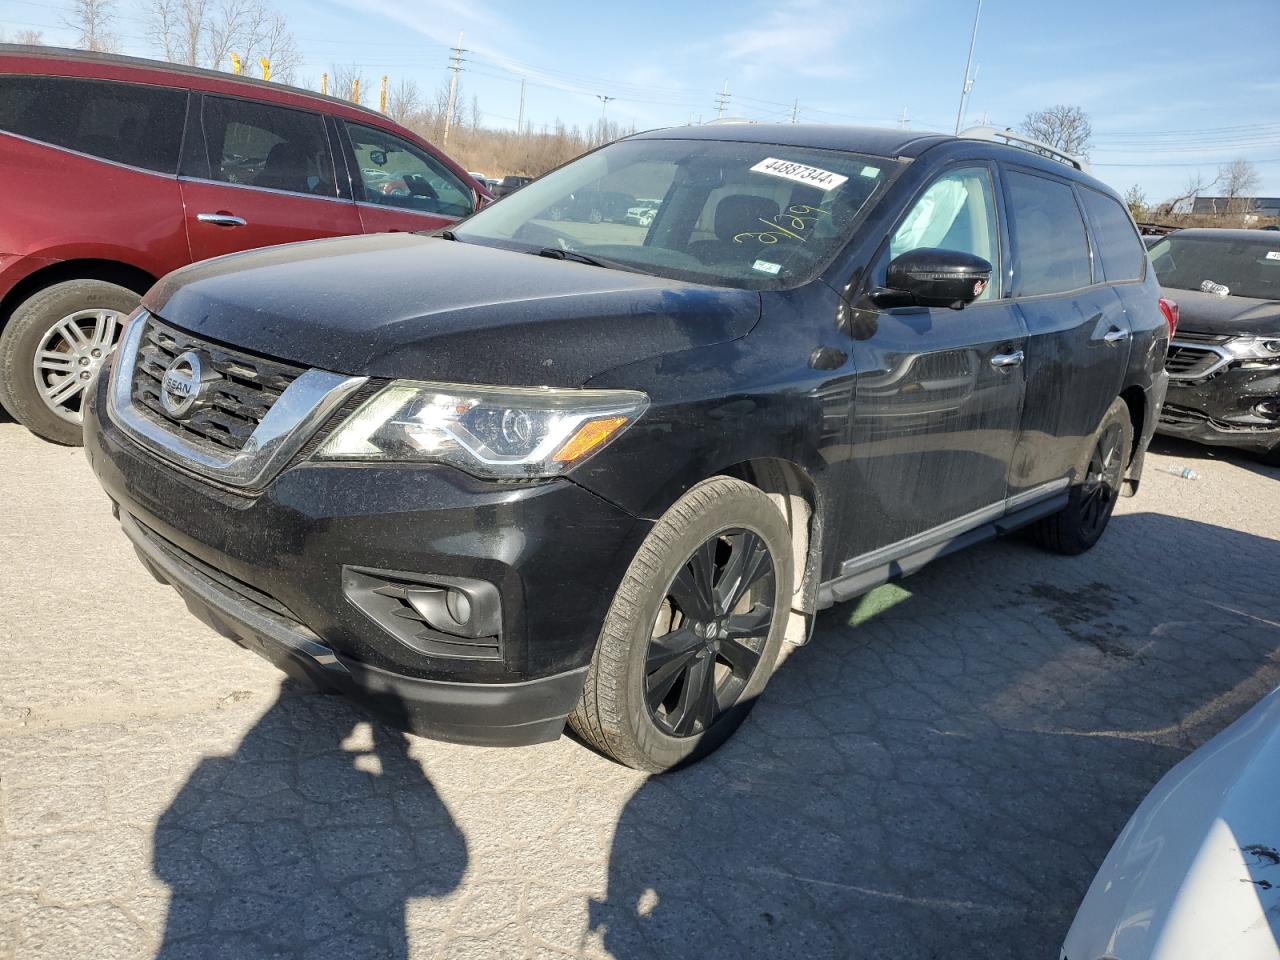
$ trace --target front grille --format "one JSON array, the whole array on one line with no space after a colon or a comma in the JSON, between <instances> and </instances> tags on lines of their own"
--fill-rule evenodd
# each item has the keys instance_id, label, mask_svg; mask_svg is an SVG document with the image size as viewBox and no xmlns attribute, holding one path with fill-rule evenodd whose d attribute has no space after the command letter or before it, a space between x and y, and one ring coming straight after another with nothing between
<instances>
[{"instance_id":1,"label":"front grille","mask_svg":"<svg viewBox=\"0 0 1280 960\"><path fill-rule=\"evenodd\" d=\"M1171 375L1181 378L1193 378L1202 375L1221 362L1221 355L1215 351L1194 346L1179 344L1172 344L1169 349L1165 364L1166 371Z\"/></svg>"},{"instance_id":2,"label":"front grille","mask_svg":"<svg viewBox=\"0 0 1280 960\"><path fill-rule=\"evenodd\" d=\"M137 355L131 394L134 403L162 421L172 431L213 445L218 449L236 451L243 449L248 439L285 389L304 372L303 368L233 350L195 337L150 317ZM207 406L183 421L172 417L160 402L161 381L166 370L177 356L189 350L199 350L211 359L211 366L220 376Z\"/></svg>"}]
</instances>

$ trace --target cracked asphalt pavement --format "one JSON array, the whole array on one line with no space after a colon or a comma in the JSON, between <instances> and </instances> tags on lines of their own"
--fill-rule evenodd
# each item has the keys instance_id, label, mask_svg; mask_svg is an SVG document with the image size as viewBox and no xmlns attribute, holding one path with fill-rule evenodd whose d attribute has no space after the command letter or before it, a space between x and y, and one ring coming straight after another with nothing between
<instances>
[{"instance_id":1,"label":"cracked asphalt pavement","mask_svg":"<svg viewBox=\"0 0 1280 960\"><path fill-rule=\"evenodd\" d=\"M391 732L341 700L303 693L273 669L202 626L136 562L80 452L48 445L3 421L0 443L0 958L231 958L696 957L1053 958L1089 881L1130 812L1161 775L1280 682L1280 473L1241 456L1158 441L1140 496L1123 501L1101 545L1081 558L1052 557L1015 538L978 547L821 616L812 644L788 651L755 714L716 756L686 771L653 779L612 764L571 740L508 752L440 744ZM1190 463L1203 478L1184 481L1157 468Z\"/></svg>"}]
</instances>

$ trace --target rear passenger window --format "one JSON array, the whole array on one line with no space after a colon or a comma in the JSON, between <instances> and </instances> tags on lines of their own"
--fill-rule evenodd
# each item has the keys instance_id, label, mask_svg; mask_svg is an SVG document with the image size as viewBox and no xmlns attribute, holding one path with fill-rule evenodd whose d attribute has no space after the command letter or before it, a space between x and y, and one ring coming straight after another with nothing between
<instances>
[{"instance_id":1,"label":"rear passenger window","mask_svg":"<svg viewBox=\"0 0 1280 960\"><path fill-rule=\"evenodd\" d=\"M0 130L63 147L104 159L168 174L176 173L186 110L187 92L158 86L74 78L0 75Z\"/></svg>"},{"instance_id":2,"label":"rear passenger window","mask_svg":"<svg viewBox=\"0 0 1280 960\"><path fill-rule=\"evenodd\" d=\"M1085 226L1072 190L1067 184L1047 178L1009 171L1008 178L1015 261L1014 296L1030 296L1062 292L1088 286L1091 282L1091 267Z\"/></svg>"},{"instance_id":3,"label":"rear passenger window","mask_svg":"<svg viewBox=\"0 0 1280 960\"><path fill-rule=\"evenodd\" d=\"M205 97L202 116L212 180L317 196L336 197L336 182L332 157L323 118L318 114L251 101L217 97Z\"/></svg>"},{"instance_id":4,"label":"rear passenger window","mask_svg":"<svg viewBox=\"0 0 1280 960\"><path fill-rule=\"evenodd\" d=\"M1107 281L1135 280L1141 278L1145 254L1145 250L1127 210L1115 199L1088 188L1082 188L1080 192L1086 211L1092 223L1096 246Z\"/></svg>"}]
</instances>

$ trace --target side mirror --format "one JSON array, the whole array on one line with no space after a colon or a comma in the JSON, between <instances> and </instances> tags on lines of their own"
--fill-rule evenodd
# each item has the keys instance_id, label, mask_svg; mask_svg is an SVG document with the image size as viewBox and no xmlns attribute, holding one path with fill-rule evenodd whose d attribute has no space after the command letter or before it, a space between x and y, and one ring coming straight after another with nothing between
<instances>
[{"instance_id":1,"label":"side mirror","mask_svg":"<svg viewBox=\"0 0 1280 960\"><path fill-rule=\"evenodd\" d=\"M994 270L990 262L975 255L959 251L935 248L919 248L901 254L889 263L886 276L887 287L872 291L872 300L879 306L911 305L960 309L972 302L984 292Z\"/></svg>"}]
</instances>

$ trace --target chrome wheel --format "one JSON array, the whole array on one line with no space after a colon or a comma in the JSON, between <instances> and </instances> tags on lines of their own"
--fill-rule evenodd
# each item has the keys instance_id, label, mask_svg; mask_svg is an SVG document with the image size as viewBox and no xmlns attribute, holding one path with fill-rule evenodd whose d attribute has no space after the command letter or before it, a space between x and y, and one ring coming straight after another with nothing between
<instances>
[{"instance_id":1,"label":"chrome wheel","mask_svg":"<svg viewBox=\"0 0 1280 960\"><path fill-rule=\"evenodd\" d=\"M1093 534L1106 524L1119 493L1124 465L1123 430L1119 424L1112 423L1104 431L1099 439L1089 463L1082 494L1081 511L1081 524L1086 534Z\"/></svg>"},{"instance_id":2,"label":"chrome wheel","mask_svg":"<svg viewBox=\"0 0 1280 960\"><path fill-rule=\"evenodd\" d=\"M58 321L42 337L34 356L33 373L36 388L44 404L61 419L77 424L82 421L81 407L85 393L106 360L118 344L126 315L118 311L107 309L86 309L71 314Z\"/></svg>"},{"instance_id":3,"label":"chrome wheel","mask_svg":"<svg viewBox=\"0 0 1280 960\"><path fill-rule=\"evenodd\" d=\"M729 529L704 542L683 565L669 586L652 629L645 662L645 699L656 726L670 737L700 736L738 702L761 661L774 618L775 572L773 560L761 537L746 529Z\"/></svg>"}]
</instances>

